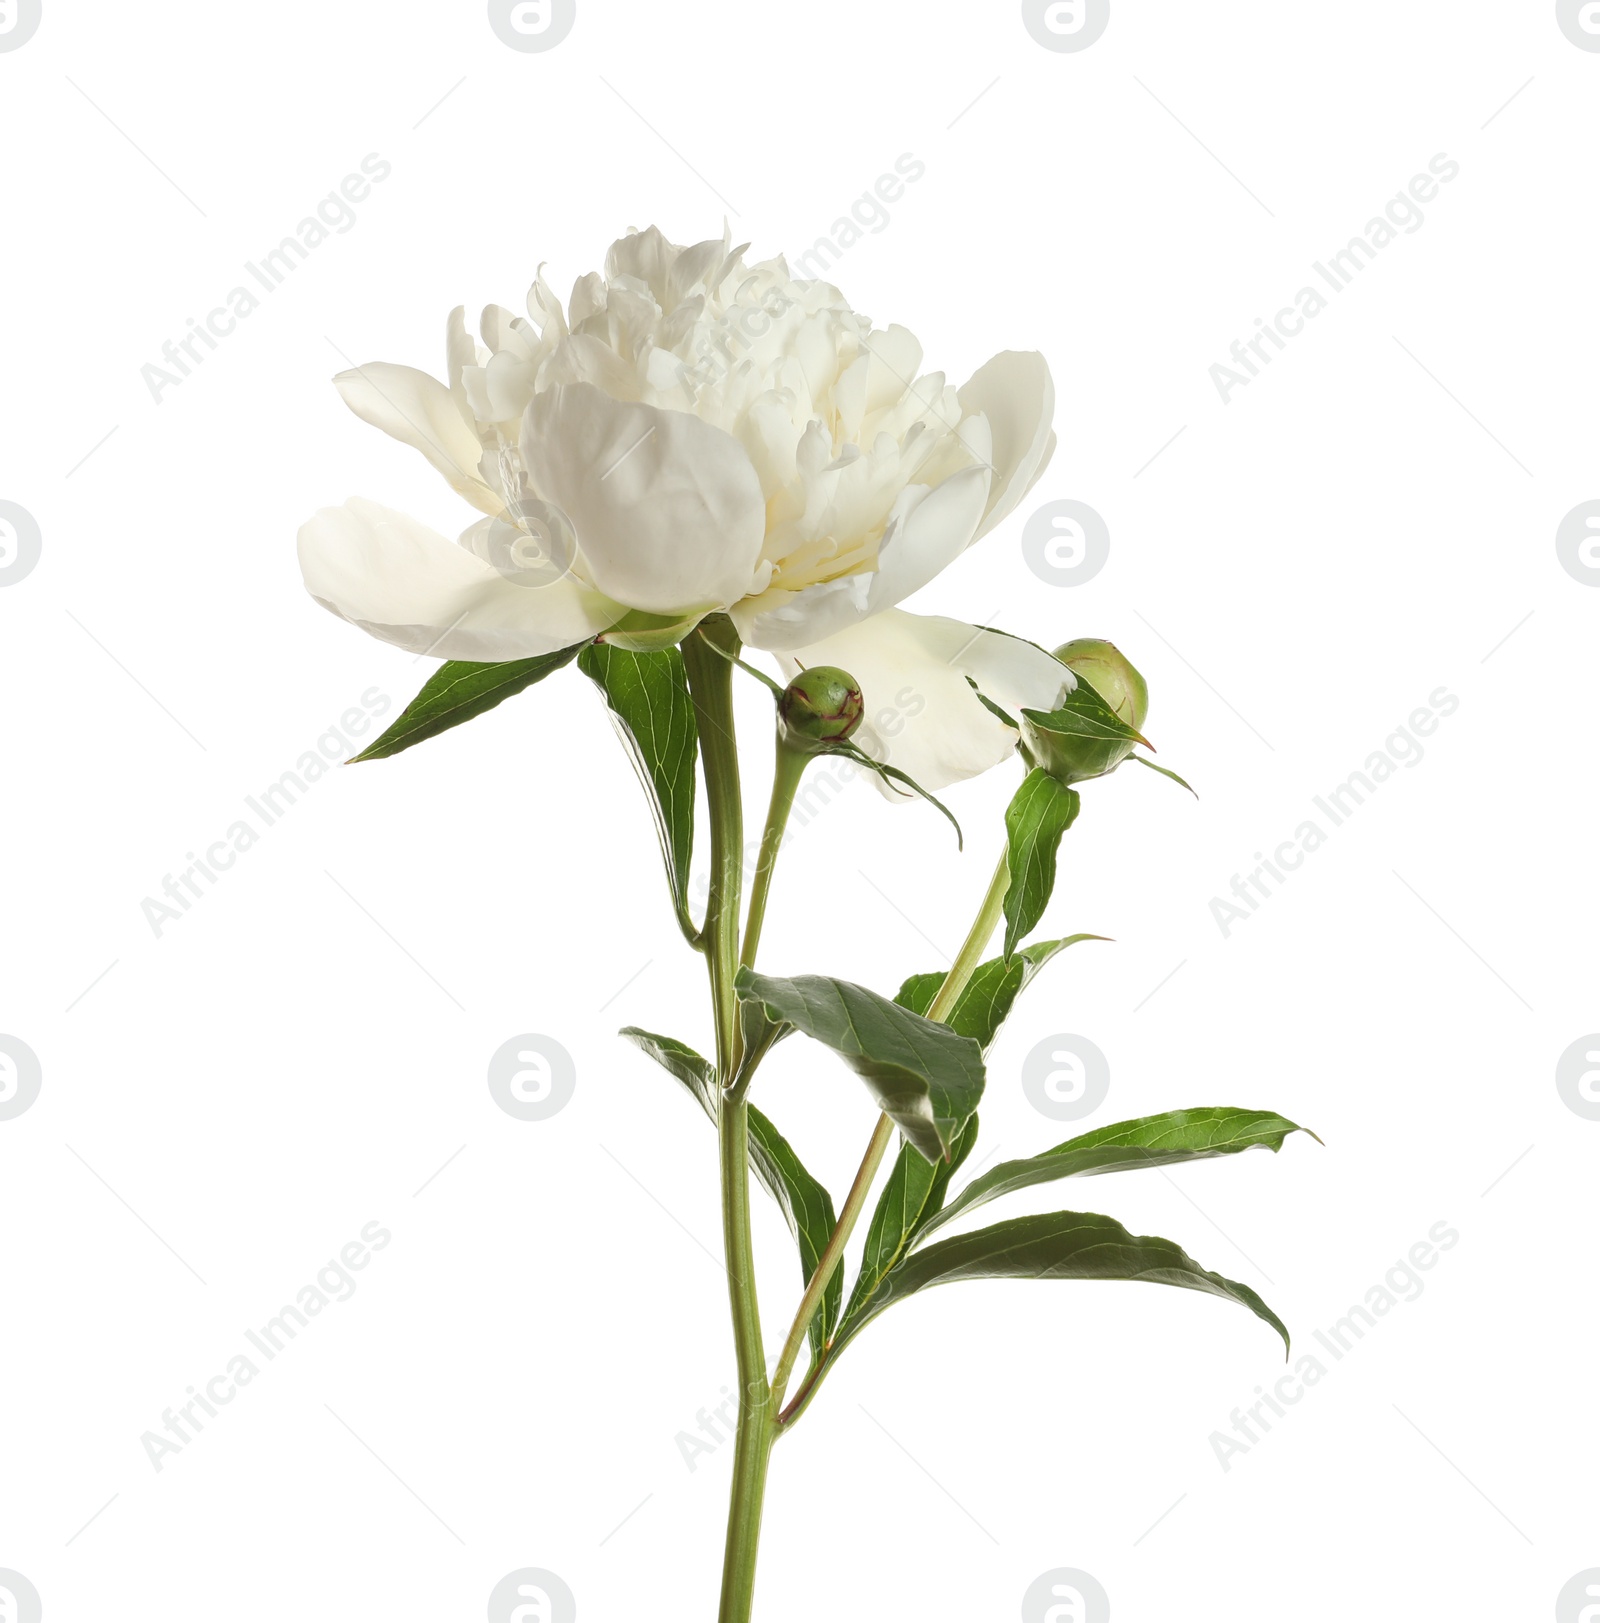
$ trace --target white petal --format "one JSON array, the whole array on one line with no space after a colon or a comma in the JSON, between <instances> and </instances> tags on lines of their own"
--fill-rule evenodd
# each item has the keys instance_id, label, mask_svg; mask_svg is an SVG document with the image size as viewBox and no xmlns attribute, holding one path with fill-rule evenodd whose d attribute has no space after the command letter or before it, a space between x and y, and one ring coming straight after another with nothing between
<instances>
[{"instance_id":1,"label":"white petal","mask_svg":"<svg viewBox=\"0 0 1600 1623\"><path fill-rule=\"evenodd\" d=\"M748 597L730 607L729 614L743 643L775 652L800 647L857 622L866 615L872 576L863 572L808 586L797 591L774 587Z\"/></svg>"},{"instance_id":2,"label":"white petal","mask_svg":"<svg viewBox=\"0 0 1600 1623\"><path fill-rule=\"evenodd\" d=\"M930 491L920 485L908 487L898 498L880 546L878 570L869 595L869 611L875 613L891 608L932 580L964 551L974 538L987 504L991 475L987 467L971 467L958 472Z\"/></svg>"},{"instance_id":3,"label":"white petal","mask_svg":"<svg viewBox=\"0 0 1600 1623\"><path fill-rule=\"evenodd\" d=\"M452 391L430 375L410 367L378 362L338 374L334 381L347 405L362 419L423 453L430 463L443 474L451 486L481 510L493 514L500 512L504 501L481 480L478 469L484 452L473 425L467 421Z\"/></svg>"},{"instance_id":4,"label":"white petal","mask_svg":"<svg viewBox=\"0 0 1600 1623\"><path fill-rule=\"evenodd\" d=\"M690 414L612 399L586 382L554 387L537 395L525 416L522 443L525 462L538 492L569 516L590 575L601 592L631 608L667 614L735 603L752 588L765 532L765 504L757 474L734 437Z\"/></svg>"},{"instance_id":5,"label":"white petal","mask_svg":"<svg viewBox=\"0 0 1600 1623\"><path fill-rule=\"evenodd\" d=\"M888 329L871 333L865 344L873 359L867 382L866 410L869 414L884 410L899 401L914 385L923 356L922 345L909 330L892 324Z\"/></svg>"},{"instance_id":6,"label":"white petal","mask_svg":"<svg viewBox=\"0 0 1600 1623\"><path fill-rule=\"evenodd\" d=\"M446 347L449 389L464 420L471 409L461 378L465 370L478 364L478 348L465 328L464 307L456 306L447 317Z\"/></svg>"},{"instance_id":7,"label":"white petal","mask_svg":"<svg viewBox=\"0 0 1600 1623\"><path fill-rule=\"evenodd\" d=\"M792 593L771 591L734 609L733 618L744 642L770 650L794 649L828 638L856 621L888 610L929 582L965 550L974 537L986 503L990 476L987 467L972 467L959 472L934 489L919 485L908 487L898 497L879 548L877 573L827 582Z\"/></svg>"},{"instance_id":8,"label":"white petal","mask_svg":"<svg viewBox=\"0 0 1600 1623\"><path fill-rule=\"evenodd\" d=\"M420 523L375 503L357 498L340 507L322 509L299 530L299 562L308 591L321 605L380 639L417 653L450 659L490 662L527 658L573 645L605 630L621 616L621 609L569 579L533 590L517 585L479 558Z\"/></svg>"},{"instance_id":9,"label":"white petal","mask_svg":"<svg viewBox=\"0 0 1600 1623\"><path fill-rule=\"evenodd\" d=\"M1005 352L992 357L959 391L960 404L965 414L982 413L988 420L992 435L992 460L995 476L986 514L977 534L986 534L1012 512L1045 469L1055 444L1051 425L1055 401L1054 387L1047 363L1037 352Z\"/></svg>"},{"instance_id":10,"label":"white petal","mask_svg":"<svg viewBox=\"0 0 1600 1623\"><path fill-rule=\"evenodd\" d=\"M815 664L836 665L854 676L862 690L866 717L854 740L869 754L901 770L931 791L976 775L1007 759L1015 750L1018 735L986 709L967 682L970 675L990 699L1015 714L1021 707L1052 709L1073 680L1070 672L1050 655L1027 642L955 620L891 610L861 622L820 643L781 655L780 665L786 677Z\"/></svg>"}]
</instances>

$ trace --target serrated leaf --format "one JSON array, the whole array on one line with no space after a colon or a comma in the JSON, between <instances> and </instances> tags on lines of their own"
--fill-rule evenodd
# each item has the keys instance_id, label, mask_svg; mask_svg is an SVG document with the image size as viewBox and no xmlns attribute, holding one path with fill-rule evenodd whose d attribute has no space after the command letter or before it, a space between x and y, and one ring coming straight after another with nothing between
<instances>
[{"instance_id":1,"label":"serrated leaf","mask_svg":"<svg viewBox=\"0 0 1600 1623\"><path fill-rule=\"evenodd\" d=\"M689 916L688 895L693 846L698 732L682 656L676 647L641 652L606 644L589 644L579 656L579 668L602 690L618 733L644 787L653 814L677 918L684 934L692 939L696 930Z\"/></svg>"},{"instance_id":2,"label":"serrated leaf","mask_svg":"<svg viewBox=\"0 0 1600 1623\"><path fill-rule=\"evenodd\" d=\"M779 1205L800 1252L803 1286L810 1282L837 1221L832 1199L826 1188L810 1174L787 1141L765 1115L753 1107L749 1108L749 1163L753 1172ZM710 1062L682 1042L629 1026L620 1034L646 1053L687 1089L715 1127L718 1109L715 1071ZM814 1357L818 1355L838 1322L843 1292L842 1275L836 1270L809 1330Z\"/></svg>"},{"instance_id":3,"label":"serrated leaf","mask_svg":"<svg viewBox=\"0 0 1600 1623\"><path fill-rule=\"evenodd\" d=\"M1175 1163L1232 1155L1260 1145L1276 1152L1291 1133L1307 1130L1274 1113L1223 1107L1205 1107L1168 1112L1109 1125L1079 1136L1037 1156L1001 1163L977 1178L927 1221L920 1232L924 1236L990 1201L1025 1188L1063 1178L1167 1166Z\"/></svg>"},{"instance_id":4,"label":"serrated leaf","mask_svg":"<svg viewBox=\"0 0 1600 1623\"><path fill-rule=\"evenodd\" d=\"M1081 804L1080 795L1037 766L1026 777L1006 811L1007 857L1010 881L1004 901L1006 924L1004 951L1006 958L1013 957L1018 942L1032 930L1042 916L1055 884L1058 846L1063 835L1077 817Z\"/></svg>"},{"instance_id":5,"label":"serrated leaf","mask_svg":"<svg viewBox=\"0 0 1600 1623\"><path fill-rule=\"evenodd\" d=\"M445 661L396 720L377 740L351 759L351 764L391 756L478 716L570 663L585 645L580 643L552 653L524 660L496 663Z\"/></svg>"},{"instance_id":6,"label":"serrated leaf","mask_svg":"<svg viewBox=\"0 0 1600 1623\"><path fill-rule=\"evenodd\" d=\"M908 1142L929 1161L947 1159L962 1128L978 1107L984 1084L984 1067L979 1044L944 1025L934 1023L865 988L827 976L776 978L741 969L735 983L741 998L761 1001L772 1018L783 1020L834 1050L864 1081L883 1112L893 1119Z\"/></svg>"},{"instance_id":7,"label":"serrated leaf","mask_svg":"<svg viewBox=\"0 0 1600 1623\"><path fill-rule=\"evenodd\" d=\"M1250 1287L1204 1269L1173 1242L1154 1236L1134 1236L1114 1219L1096 1214L1064 1212L1012 1219L975 1232L946 1239L912 1253L890 1272L870 1302L843 1326L830 1352L830 1363L850 1340L889 1306L921 1290L948 1283L980 1279L1112 1280L1156 1283L1204 1292L1243 1305L1281 1334L1287 1351L1290 1337L1285 1325Z\"/></svg>"},{"instance_id":8,"label":"serrated leaf","mask_svg":"<svg viewBox=\"0 0 1600 1623\"><path fill-rule=\"evenodd\" d=\"M1176 772L1136 754L1130 754L1129 759L1172 780L1184 788L1198 799L1197 793L1189 783Z\"/></svg>"}]
</instances>

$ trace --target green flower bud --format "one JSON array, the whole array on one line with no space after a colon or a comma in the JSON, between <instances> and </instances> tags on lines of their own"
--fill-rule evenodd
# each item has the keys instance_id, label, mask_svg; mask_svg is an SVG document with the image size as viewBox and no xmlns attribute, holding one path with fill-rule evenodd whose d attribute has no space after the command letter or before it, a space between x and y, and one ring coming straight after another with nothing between
<instances>
[{"instance_id":1,"label":"green flower bud","mask_svg":"<svg viewBox=\"0 0 1600 1623\"><path fill-rule=\"evenodd\" d=\"M1088 638L1071 641L1054 650L1054 655L1079 678L1074 692L1064 696L1058 709L1050 715L1024 713L1022 750L1029 761L1069 785L1110 774L1132 754L1148 710L1148 688L1142 676L1111 642Z\"/></svg>"},{"instance_id":2,"label":"green flower bud","mask_svg":"<svg viewBox=\"0 0 1600 1623\"><path fill-rule=\"evenodd\" d=\"M1142 675L1112 643L1100 639L1080 638L1068 642L1053 650L1054 656L1095 689L1122 721L1137 730L1142 728L1148 712L1148 687Z\"/></svg>"},{"instance_id":3,"label":"green flower bud","mask_svg":"<svg viewBox=\"0 0 1600 1623\"><path fill-rule=\"evenodd\" d=\"M854 677L836 667L822 666L803 671L791 681L779 700L779 719L786 744L808 752L848 739L857 729L863 717L863 697Z\"/></svg>"}]
</instances>

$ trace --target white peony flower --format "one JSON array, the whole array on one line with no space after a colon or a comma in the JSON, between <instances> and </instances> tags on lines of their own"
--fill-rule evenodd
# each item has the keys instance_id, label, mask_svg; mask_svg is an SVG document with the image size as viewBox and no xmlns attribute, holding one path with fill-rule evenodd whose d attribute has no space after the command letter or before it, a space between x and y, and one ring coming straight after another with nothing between
<instances>
[{"instance_id":1,"label":"white peony flower","mask_svg":"<svg viewBox=\"0 0 1600 1623\"><path fill-rule=\"evenodd\" d=\"M489 306L474 343L457 308L447 322L448 383L408 367L376 362L339 375L335 384L357 415L418 450L481 515L455 542L400 514L360 498L319 512L299 532L299 558L308 590L324 606L379 638L420 653L484 663L529 658L598 637L642 647L679 640L706 613L727 612L745 643L774 652L787 673L819 662L844 666L860 680L878 754L932 789L974 774L1010 755L1016 737L975 698L967 676L1004 707L1052 707L1063 689L1063 667L1031 644L946 619L927 619L895 608L1014 510L1054 452L1052 377L1038 353L1001 352L958 389L939 372L921 373L922 347L904 327L873 328L829 283L792 280L782 258L748 266L727 237L678 248L652 227L613 244L604 273L579 278L565 315L541 275L528 294L526 318Z\"/></svg>"}]
</instances>

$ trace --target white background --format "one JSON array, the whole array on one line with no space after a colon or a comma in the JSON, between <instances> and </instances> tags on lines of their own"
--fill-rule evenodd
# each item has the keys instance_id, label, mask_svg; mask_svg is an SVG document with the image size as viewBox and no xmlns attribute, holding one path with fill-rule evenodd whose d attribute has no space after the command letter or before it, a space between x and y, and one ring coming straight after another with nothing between
<instances>
[{"instance_id":1,"label":"white background","mask_svg":"<svg viewBox=\"0 0 1600 1623\"><path fill-rule=\"evenodd\" d=\"M1081 54L1040 48L1012 6L580 2L572 35L548 55L508 50L473 3L127 7L48 0L37 37L0 61L4 216L0 492L39 521L43 561L0 597L5 766L0 1025L42 1059L39 1101L0 1129L0 1563L38 1586L48 1618L481 1618L491 1586L524 1565L560 1573L586 1619L712 1617L730 1448L686 1468L677 1439L732 1381L710 1128L674 1085L613 1034L630 1021L708 1044L702 968L674 932L644 805L592 691L575 670L400 760L330 774L158 940L140 907L372 687L402 704L432 668L343 626L303 595L292 541L311 511L360 493L452 528L463 510L422 461L352 419L327 381L350 357L441 368L446 310L519 301L540 260L562 295L629 224L692 242L730 224L756 257L803 251L907 152L927 170L832 273L857 308L909 326L955 379L1002 347L1042 349L1058 379L1060 451L1031 501L914 603L1037 637L1112 636L1149 676L1152 738L1202 798L1130 769L1088 791L1045 928L1113 936L1052 966L995 1048L979 1155L1033 1153L1087 1126L1191 1103L1273 1107L1321 1132L1270 1154L1031 1192L1013 1211L1077 1203L1179 1241L1274 1304L1304 1351L1440 1221L1460 1242L1273 1431L1222 1469L1211 1436L1284 1369L1271 1331L1217 1300L1138 1286L964 1285L901 1306L858 1342L774 1464L758 1609L761 1618L1010 1618L1046 1569L1092 1572L1120 1620L1549 1617L1563 1583L1600 1562L1594 1476L1595 1176L1600 1130L1557 1096L1556 1059L1600 1023L1593 932L1597 592L1561 569L1555 528L1596 486L1595 132L1600 60L1565 39L1548 4L1132 4ZM942 819L854 785L784 853L764 967L843 974L886 991L954 951L987 878L1014 772L952 791L969 840L959 860ZM358 1283L158 1474L139 1441L372 1220L394 1235ZM1441 152L1461 174L1271 367L1224 406L1207 374ZM393 174L190 378L154 402L139 373L372 152ZM1442 686L1460 707L1287 884L1225 938L1209 907ZM856 1080L800 1039L774 1057L757 1098L840 1195L874 1117ZM1021 1092L1023 1057L1055 1033L1086 1034L1111 1058L1111 1098L1082 1125L1046 1121ZM577 1096L549 1122L513 1121L484 1085L488 1055L521 1032L550 1034L575 1056ZM1018 544L1027 510L1069 496L1105 515L1111 562L1081 587L1041 583ZM775 1349L799 1287L789 1236L758 1192L764 1315ZM765 698L741 686L752 819L766 792Z\"/></svg>"}]
</instances>

